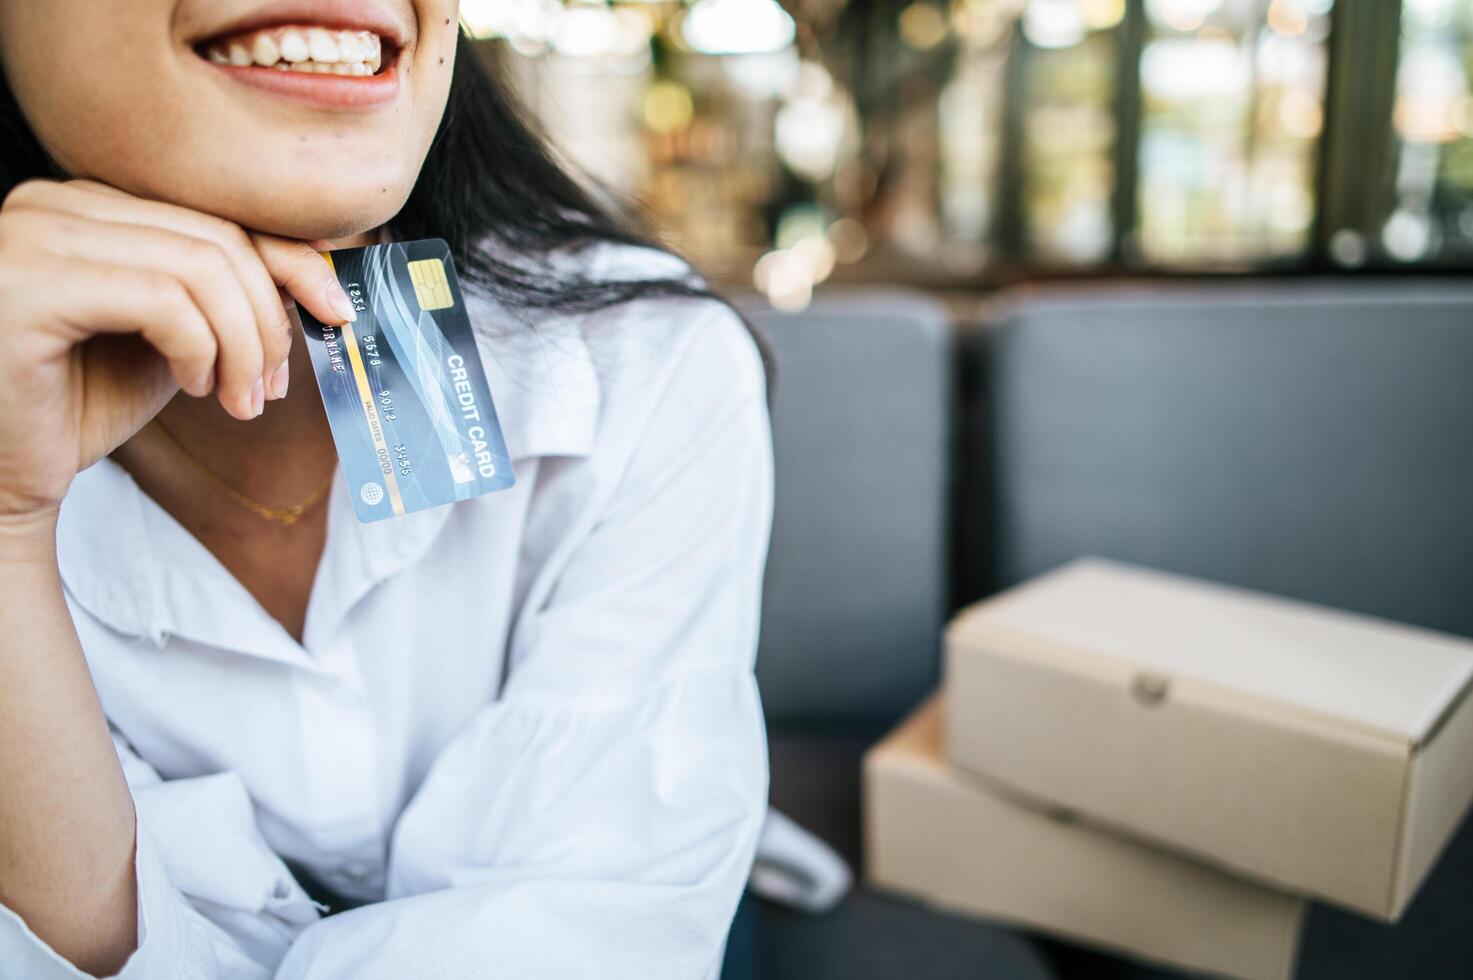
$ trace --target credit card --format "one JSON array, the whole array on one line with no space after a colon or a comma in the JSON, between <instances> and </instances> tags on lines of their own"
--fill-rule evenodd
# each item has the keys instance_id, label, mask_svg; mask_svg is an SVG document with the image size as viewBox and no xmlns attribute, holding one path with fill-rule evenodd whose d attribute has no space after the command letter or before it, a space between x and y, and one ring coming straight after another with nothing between
<instances>
[{"instance_id":1,"label":"credit card","mask_svg":"<svg viewBox=\"0 0 1473 980\"><path fill-rule=\"evenodd\" d=\"M297 313L357 518L365 524L511 487L515 478L447 243L434 239L337 250L325 254L359 315L354 324L324 325L299 306Z\"/></svg>"}]
</instances>

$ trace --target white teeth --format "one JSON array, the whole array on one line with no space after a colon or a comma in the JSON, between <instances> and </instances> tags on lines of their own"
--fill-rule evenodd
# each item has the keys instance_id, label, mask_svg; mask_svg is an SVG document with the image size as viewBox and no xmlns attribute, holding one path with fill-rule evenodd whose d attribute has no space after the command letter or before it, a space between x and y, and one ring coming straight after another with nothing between
<instances>
[{"instance_id":1,"label":"white teeth","mask_svg":"<svg viewBox=\"0 0 1473 980\"><path fill-rule=\"evenodd\" d=\"M254 65L265 68L354 76L374 75L382 65L382 39L369 31L333 31L318 27L293 27L266 29L210 44L203 53L212 63L242 67Z\"/></svg>"},{"instance_id":2,"label":"white teeth","mask_svg":"<svg viewBox=\"0 0 1473 980\"><path fill-rule=\"evenodd\" d=\"M336 63L339 59L339 45L336 39L328 31L318 28L309 29L307 37L310 55L312 60L321 63Z\"/></svg>"},{"instance_id":3,"label":"white teeth","mask_svg":"<svg viewBox=\"0 0 1473 980\"><path fill-rule=\"evenodd\" d=\"M305 36L298 30L289 28L283 32L280 42L280 51L283 59L294 63L306 61L309 56L309 48Z\"/></svg>"},{"instance_id":4,"label":"white teeth","mask_svg":"<svg viewBox=\"0 0 1473 980\"><path fill-rule=\"evenodd\" d=\"M252 47L252 55L255 63L260 66L269 67L275 65L281 58L280 49L274 39L267 33L256 34Z\"/></svg>"}]
</instances>

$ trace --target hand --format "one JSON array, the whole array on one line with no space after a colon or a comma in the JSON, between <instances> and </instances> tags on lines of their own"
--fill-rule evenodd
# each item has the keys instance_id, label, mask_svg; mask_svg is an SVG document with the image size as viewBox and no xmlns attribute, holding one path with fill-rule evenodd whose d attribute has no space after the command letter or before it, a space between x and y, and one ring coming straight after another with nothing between
<instances>
[{"instance_id":1,"label":"hand","mask_svg":"<svg viewBox=\"0 0 1473 980\"><path fill-rule=\"evenodd\" d=\"M54 513L75 474L115 449L157 414L179 389L198 398L213 394L229 414L244 421L260 415L265 399L279 395L293 334L282 295L289 295L324 323L341 324L352 318L352 306L325 260L304 243L246 231L231 222L177 206L145 200L93 181L31 181L18 185L0 205L0 520Z\"/></svg>"}]
</instances>

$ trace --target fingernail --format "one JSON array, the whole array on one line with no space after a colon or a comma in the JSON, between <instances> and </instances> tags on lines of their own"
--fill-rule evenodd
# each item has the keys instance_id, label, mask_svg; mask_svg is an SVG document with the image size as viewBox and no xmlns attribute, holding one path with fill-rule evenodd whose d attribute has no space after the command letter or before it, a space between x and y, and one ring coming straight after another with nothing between
<instances>
[{"instance_id":1,"label":"fingernail","mask_svg":"<svg viewBox=\"0 0 1473 980\"><path fill-rule=\"evenodd\" d=\"M352 303L340 283L334 281L328 290L328 302L335 313L345 322L356 322L356 312Z\"/></svg>"},{"instance_id":2,"label":"fingernail","mask_svg":"<svg viewBox=\"0 0 1473 980\"><path fill-rule=\"evenodd\" d=\"M264 398L265 388L263 380L258 378L253 385L250 396L251 400L251 408L253 417L262 414L264 407Z\"/></svg>"},{"instance_id":3,"label":"fingernail","mask_svg":"<svg viewBox=\"0 0 1473 980\"><path fill-rule=\"evenodd\" d=\"M286 397L289 383L289 366L287 361L283 361L273 372L271 378L271 387L274 398L279 399Z\"/></svg>"}]
</instances>

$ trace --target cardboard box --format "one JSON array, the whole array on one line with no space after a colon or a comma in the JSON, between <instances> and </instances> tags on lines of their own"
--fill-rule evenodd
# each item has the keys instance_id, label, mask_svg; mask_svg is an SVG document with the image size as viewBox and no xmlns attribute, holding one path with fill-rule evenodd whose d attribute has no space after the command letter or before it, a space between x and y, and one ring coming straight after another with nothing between
<instances>
[{"instance_id":1,"label":"cardboard box","mask_svg":"<svg viewBox=\"0 0 1473 980\"><path fill-rule=\"evenodd\" d=\"M1473 795L1473 700L1465 695L1473 674L1473 642L1301 603L1112 563L1089 560L1075 563L960 612L946 628L946 677L952 709L948 748L952 762L1112 827L1185 851L1292 891L1308 893L1386 920L1399 917L1457 826Z\"/></svg>"},{"instance_id":2,"label":"cardboard box","mask_svg":"<svg viewBox=\"0 0 1473 980\"><path fill-rule=\"evenodd\" d=\"M1285 980L1293 973L1304 901L1219 871L1201 863L1025 806L990 791L981 780L951 768L942 755L943 709L939 695L926 703L864 759L864 823L867 873L871 884L921 898L938 907L1004 921L1173 966L1253 980Z\"/></svg>"}]
</instances>

